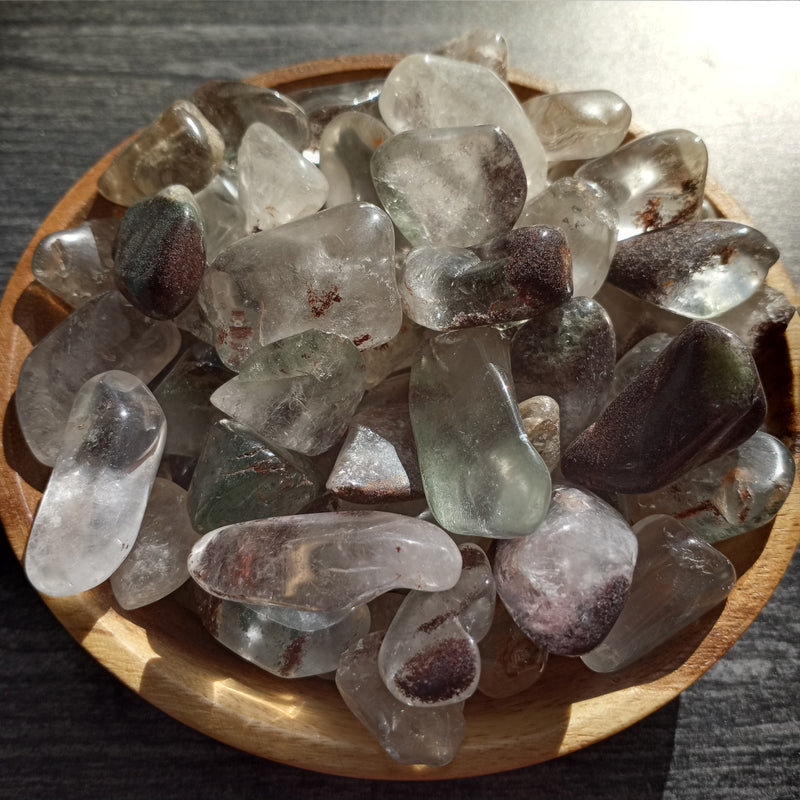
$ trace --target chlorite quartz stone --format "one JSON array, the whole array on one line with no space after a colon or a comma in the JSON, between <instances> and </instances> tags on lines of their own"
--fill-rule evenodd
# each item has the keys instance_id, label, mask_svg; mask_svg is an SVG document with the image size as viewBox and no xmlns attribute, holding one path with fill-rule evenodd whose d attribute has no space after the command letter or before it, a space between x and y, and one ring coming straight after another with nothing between
<instances>
[{"instance_id":1,"label":"chlorite quartz stone","mask_svg":"<svg viewBox=\"0 0 800 800\"><path fill-rule=\"evenodd\" d=\"M473 248L421 246L412 250L405 258L398 281L406 314L416 323L438 331L523 320L564 303L572 294L570 250L560 229L543 226L516 229Z\"/></svg>"},{"instance_id":2,"label":"chlorite quartz stone","mask_svg":"<svg viewBox=\"0 0 800 800\"><path fill-rule=\"evenodd\" d=\"M511 230L519 215L526 199L526 180L523 165L509 136L497 126L479 125L407 131L396 134L377 149L371 159L371 174L380 201L399 229L413 246L424 243L464 247L479 243Z\"/></svg>"},{"instance_id":3,"label":"chlorite quartz stone","mask_svg":"<svg viewBox=\"0 0 800 800\"><path fill-rule=\"evenodd\" d=\"M525 435L513 390L507 342L495 328L482 327L438 335L423 346L411 372L409 407L426 497L436 519L445 529L457 534L505 538L529 535L544 517L550 501L551 483L548 469Z\"/></svg>"},{"instance_id":4,"label":"chlorite quartz stone","mask_svg":"<svg viewBox=\"0 0 800 800\"><path fill-rule=\"evenodd\" d=\"M706 318L715 317L747 300L763 283L769 269L779 257L778 250L757 230L729 220L704 220L655 230L619 242L607 279L617 287L645 300L690 318Z\"/></svg>"},{"instance_id":5,"label":"chlorite quartz stone","mask_svg":"<svg viewBox=\"0 0 800 800\"><path fill-rule=\"evenodd\" d=\"M211 402L228 416L248 425L275 445L311 455L320 454L335 444L344 434L365 390L365 367L359 351L351 341L340 336L316 330L310 330L269 344L257 351L242 364L239 374L218 388L211 397Z\"/></svg>"},{"instance_id":6,"label":"chlorite quartz stone","mask_svg":"<svg viewBox=\"0 0 800 800\"><path fill-rule=\"evenodd\" d=\"M618 496L618 508L633 523L653 514L665 514L680 520L694 535L711 543L744 533L765 524L775 517L792 488L796 468L791 452L780 440L762 431L757 431L749 439L718 458L694 468L674 482L653 493Z\"/></svg>"},{"instance_id":7,"label":"chlorite quartz stone","mask_svg":"<svg viewBox=\"0 0 800 800\"><path fill-rule=\"evenodd\" d=\"M377 207L362 202L342 205L239 241L221 253L206 272L199 295L200 304L215 332L217 350L224 363L235 369L255 350L267 343L313 328L349 337L360 348L379 346L397 335L402 322L402 310L395 279L394 250L394 230L390 218Z\"/></svg>"},{"instance_id":8,"label":"chlorite quartz stone","mask_svg":"<svg viewBox=\"0 0 800 800\"><path fill-rule=\"evenodd\" d=\"M496 594L491 565L482 549L470 543L461 546L463 565L461 577L452 589L439 592L409 592L387 630L378 657L379 671L389 691L400 701L413 706L441 706L464 701L476 691L480 669L480 655L477 643L488 631L492 622Z\"/></svg>"},{"instance_id":9,"label":"chlorite quartz stone","mask_svg":"<svg viewBox=\"0 0 800 800\"><path fill-rule=\"evenodd\" d=\"M238 655L266 671L283 678L299 678L333 672L337 667L341 653L368 633L370 624L369 609L363 605L350 610L343 618L327 627L309 631L296 629L282 625L268 617L265 607L234 602L204 594L198 602L199 615L204 626L214 638Z\"/></svg>"},{"instance_id":10,"label":"chlorite quartz stone","mask_svg":"<svg viewBox=\"0 0 800 800\"><path fill-rule=\"evenodd\" d=\"M371 633L356 643L342 654L336 672L336 685L343 700L356 717L377 740L390 757L402 764L423 764L431 766L444 766L453 759L466 733L463 702L444 706L428 707L411 706L396 699L385 686L378 669L378 655L385 632L380 630Z\"/></svg>"},{"instance_id":11,"label":"chlorite quartz stone","mask_svg":"<svg viewBox=\"0 0 800 800\"><path fill-rule=\"evenodd\" d=\"M185 186L175 185L164 188L155 195L136 202L127 211L122 221L115 244L114 272L118 287L130 302L146 315L158 319L172 319L187 307L197 293L206 265L202 216L192 194Z\"/></svg>"},{"instance_id":12,"label":"chlorite quartz stone","mask_svg":"<svg viewBox=\"0 0 800 800\"><path fill-rule=\"evenodd\" d=\"M433 592L451 589L460 578L462 560L457 545L440 527L428 522L385 512L365 511L361 512L332 512L287 516L246 522L221 528L206 534L194 547L188 562L191 576L204 590L224 599L261 604L269 603L314 611L336 611L364 603L393 588L407 588Z\"/></svg>"},{"instance_id":13,"label":"chlorite quartz stone","mask_svg":"<svg viewBox=\"0 0 800 800\"><path fill-rule=\"evenodd\" d=\"M176 356L180 346L180 332L172 322L151 320L134 308L117 292L111 292L90 300L70 315L34 347L26 358L21 368L15 397L20 426L26 441L35 457L45 465L54 466L61 444L62 432L76 393L90 377L110 369L118 369L134 374L147 384Z\"/></svg>"},{"instance_id":14,"label":"chlorite quartz stone","mask_svg":"<svg viewBox=\"0 0 800 800\"><path fill-rule=\"evenodd\" d=\"M492 30L481 28L475 28L447 42L434 52L440 55L481 65L490 69L502 79L506 81L508 68L508 43L504 36Z\"/></svg>"},{"instance_id":15,"label":"chlorite quartz stone","mask_svg":"<svg viewBox=\"0 0 800 800\"><path fill-rule=\"evenodd\" d=\"M402 59L387 76L379 101L380 115L394 133L414 129L491 125L500 127L510 138L523 164L530 197L546 188L546 158L544 150L520 103L507 84L488 67L433 54L412 54Z\"/></svg>"},{"instance_id":16,"label":"chlorite quartz stone","mask_svg":"<svg viewBox=\"0 0 800 800\"><path fill-rule=\"evenodd\" d=\"M310 136L309 123L306 114L295 102L273 89L236 81L212 80L199 85L192 95L192 100L205 116L219 131L225 142L227 159L234 160L243 137L250 126L256 123L267 125L292 146L295 150L302 151L308 144Z\"/></svg>"},{"instance_id":17,"label":"chlorite quartz stone","mask_svg":"<svg viewBox=\"0 0 800 800\"><path fill-rule=\"evenodd\" d=\"M699 464L717 457L746 440L758 429L766 414L766 401L757 370L749 349L731 332L709 321L692 321L659 356L611 402L594 423L576 438L563 453L561 468L566 479L594 490L628 493L646 493L665 486Z\"/></svg>"},{"instance_id":18,"label":"chlorite quartz stone","mask_svg":"<svg viewBox=\"0 0 800 800\"><path fill-rule=\"evenodd\" d=\"M529 638L553 654L573 656L588 652L604 639L620 614L630 587L637 556L637 541L630 527L616 510L596 496L575 487L558 486L554 489L551 507L544 522L527 537L499 542L496 550L494 570L498 594L514 620Z\"/></svg>"},{"instance_id":19,"label":"chlorite quartz stone","mask_svg":"<svg viewBox=\"0 0 800 800\"><path fill-rule=\"evenodd\" d=\"M707 543L698 539L678 521L667 516L657 515L643 520L634 527L639 546L639 554L629 597L617 621L604 641L591 651L582 656L583 663L596 672L614 672L632 663L669 639L693 621L722 602L734 586L736 577L733 565L723 554Z\"/></svg>"},{"instance_id":20,"label":"chlorite quartz stone","mask_svg":"<svg viewBox=\"0 0 800 800\"><path fill-rule=\"evenodd\" d=\"M117 601L123 609L135 609L157 601L176 590L188 580L187 556L199 537L192 527L186 507L186 491L171 481L157 477L152 487L136 542L127 557L111 576L110 585Z\"/></svg>"},{"instance_id":21,"label":"chlorite quartz stone","mask_svg":"<svg viewBox=\"0 0 800 800\"><path fill-rule=\"evenodd\" d=\"M614 331L605 310L595 301L586 297L575 297L563 305L532 318L517 329L511 342L511 367L517 396L523 398L542 394L552 397L558 404L560 415L560 431L562 448L572 441L604 408L613 381L616 350Z\"/></svg>"},{"instance_id":22,"label":"chlorite quartz stone","mask_svg":"<svg viewBox=\"0 0 800 800\"><path fill-rule=\"evenodd\" d=\"M59 454L36 514L25 554L25 571L30 581L39 592L52 596L66 596L89 590L107 579L120 565L131 550L136 540L161 457L166 433L163 413L147 387L135 376L119 371L109 371L93 377L82 386L76 397L67 421Z\"/></svg>"},{"instance_id":23,"label":"chlorite quartz stone","mask_svg":"<svg viewBox=\"0 0 800 800\"><path fill-rule=\"evenodd\" d=\"M246 229L253 232L271 229L295 219L307 216L319 210L325 203L328 193L328 183L323 173L313 164L307 160L273 129L261 123L254 123L246 130L239 148L237 169L239 186L239 199L245 214Z\"/></svg>"},{"instance_id":24,"label":"chlorite quartz stone","mask_svg":"<svg viewBox=\"0 0 800 800\"><path fill-rule=\"evenodd\" d=\"M369 202L377 205L381 204L372 179L370 168L371 158L376 149L392 136L391 132L379 119L360 111L349 111L338 115L324 128L319 147L319 168L327 179L329 187L327 207L355 201Z\"/></svg>"},{"instance_id":25,"label":"chlorite quartz stone","mask_svg":"<svg viewBox=\"0 0 800 800\"><path fill-rule=\"evenodd\" d=\"M224 167L207 185L194 196L204 221L204 239L207 259L210 263L225 248L247 235L248 231L246 226L245 213L239 201L239 190L237 177L235 171Z\"/></svg>"},{"instance_id":26,"label":"chlorite quartz stone","mask_svg":"<svg viewBox=\"0 0 800 800\"><path fill-rule=\"evenodd\" d=\"M532 225L542 225L560 227L564 234L571 254L572 268L573 296L593 297L605 280L617 245L618 213L608 194L597 185L576 178L566 177L552 183L547 189L527 202L516 224L517 228Z\"/></svg>"},{"instance_id":27,"label":"chlorite quartz stone","mask_svg":"<svg viewBox=\"0 0 800 800\"><path fill-rule=\"evenodd\" d=\"M706 147L702 140L690 131L675 129L651 134L634 140L612 152L586 163L575 172L575 177L599 184L609 195L617 207L620 217L619 238L624 239L646 231L698 219L703 201L708 159Z\"/></svg>"},{"instance_id":28,"label":"chlorite quartz stone","mask_svg":"<svg viewBox=\"0 0 800 800\"><path fill-rule=\"evenodd\" d=\"M553 93L537 96L525 101L522 105L544 148L549 161L563 161L592 159L610 153L622 143L631 121L631 109L625 101L613 92L605 90L589 90Z\"/></svg>"},{"instance_id":29,"label":"chlorite quartz stone","mask_svg":"<svg viewBox=\"0 0 800 800\"><path fill-rule=\"evenodd\" d=\"M122 149L98 180L98 191L110 201L127 207L140 199L173 184L183 184L192 192L199 191L219 172L223 164L224 142L219 133L194 104L185 100L178 100L162 112L157 119Z\"/></svg>"},{"instance_id":30,"label":"chlorite quartz stone","mask_svg":"<svg viewBox=\"0 0 800 800\"><path fill-rule=\"evenodd\" d=\"M210 426L189 487L188 506L194 528L204 533L229 524L255 519L296 513L301 511L321 493L322 480L313 465L303 456L267 443L252 430L232 420L222 419Z\"/></svg>"},{"instance_id":31,"label":"chlorite quartz stone","mask_svg":"<svg viewBox=\"0 0 800 800\"><path fill-rule=\"evenodd\" d=\"M120 219L92 219L72 229L51 233L40 240L32 256L31 269L36 279L72 307L78 307L93 297L114 289L112 246L120 224Z\"/></svg>"}]
</instances>

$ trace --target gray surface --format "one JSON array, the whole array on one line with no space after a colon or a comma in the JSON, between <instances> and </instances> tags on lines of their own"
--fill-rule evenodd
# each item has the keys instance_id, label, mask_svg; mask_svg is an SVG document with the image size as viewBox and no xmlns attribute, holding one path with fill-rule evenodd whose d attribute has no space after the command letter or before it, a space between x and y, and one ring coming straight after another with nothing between
<instances>
[{"instance_id":1,"label":"gray surface","mask_svg":"<svg viewBox=\"0 0 800 800\"><path fill-rule=\"evenodd\" d=\"M0 3L0 267L3 285L41 220L78 177L111 147L205 78L245 76L294 62L342 54L427 49L476 24L491 27L509 36L513 65L545 76L568 88L611 88L629 100L637 120L651 128L687 127L701 135L710 147L712 175L748 210L756 225L781 248L788 268L798 276L798 93L800 66L794 39L800 26L800 5L779 3L601 3L299 2L261 3ZM796 559L760 617L724 659L678 699L629 730L581 752L547 764L487 778L411 786L330 778L256 759L193 732L145 703L103 670L63 631L28 585L3 536L0 557L0 797L245 797L251 795L425 797L467 796L577 798L790 798L800 785L798 698L800 567Z\"/></svg>"}]
</instances>

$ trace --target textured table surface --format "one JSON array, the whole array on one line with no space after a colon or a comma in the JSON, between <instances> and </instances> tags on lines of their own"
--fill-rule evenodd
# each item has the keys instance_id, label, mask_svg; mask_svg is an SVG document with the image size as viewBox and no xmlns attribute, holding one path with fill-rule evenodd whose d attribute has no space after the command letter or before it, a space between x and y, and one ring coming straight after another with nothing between
<instances>
[{"instance_id":1,"label":"textured table surface","mask_svg":"<svg viewBox=\"0 0 800 800\"><path fill-rule=\"evenodd\" d=\"M295 62L352 53L405 52L432 48L473 26L489 27L508 35L512 65L546 77L565 88L610 88L627 99L637 120L651 129L686 127L704 137L710 151L710 172L748 211L756 226L777 244L796 283L800 278L798 151L800 65L794 40L800 25L800 5L787 3L353 2L0 3L0 288L46 214L78 177L110 148L200 82L213 77L238 78ZM183 796L226 798L251 796L433 798L451 797L646 798L795 798L800 780L800 668L800 566L797 556L761 615L723 660L676 700L627 731L570 756L530 768L484 778L412 785L333 778L261 760L204 737L154 709L107 673L68 636L27 583L5 537L0 538L0 798L145 798Z\"/></svg>"}]
</instances>

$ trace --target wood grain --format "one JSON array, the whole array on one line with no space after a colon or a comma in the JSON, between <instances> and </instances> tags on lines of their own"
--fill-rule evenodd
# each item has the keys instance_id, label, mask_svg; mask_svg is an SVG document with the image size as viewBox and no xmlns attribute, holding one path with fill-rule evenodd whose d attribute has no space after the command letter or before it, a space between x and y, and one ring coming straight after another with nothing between
<instances>
[{"instance_id":1,"label":"wood grain","mask_svg":"<svg viewBox=\"0 0 800 800\"><path fill-rule=\"evenodd\" d=\"M780 579L800 539L800 502L796 486L774 523L726 545L741 577L727 602L650 657L611 677L592 674L575 659L553 659L542 681L527 692L499 703L476 695L468 705L468 735L455 761L438 769L401 766L390 760L343 706L330 680L281 681L242 661L211 640L193 616L172 598L132 613L117 608L106 585L72 598L43 598L62 624L96 659L147 700L192 727L236 747L278 761L336 774L370 778L421 780L485 774L541 762L578 749L622 730L674 698L724 655L761 610ZM26 321L42 317L54 320L64 311L41 296L33 302L35 313L22 314L31 295L30 261L34 246L44 234L73 226L104 209L95 192L96 179L113 157L113 151L87 172L46 219L22 257L10 281L0 309L0 401L3 414L3 458L0 470L3 521L16 556L21 560L44 478L14 426L13 394L20 365L38 334ZM253 82L287 91L320 82L357 79L385 73L399 56L384 55L339 58L297 65L258 76ZM777 432L797 449L798 404L796 376L800 374L800 326L796 317L787 332L788 362L774 365L787 377L783 383L792 411L786 429ZM709 180L708 195L724 216L747 222L747 214ZM509 77L521 96L553 89L547 82L514 70ZM769 282L792 297L792 285L779 262L770 272Z\"/></svg>"}]
</instances>

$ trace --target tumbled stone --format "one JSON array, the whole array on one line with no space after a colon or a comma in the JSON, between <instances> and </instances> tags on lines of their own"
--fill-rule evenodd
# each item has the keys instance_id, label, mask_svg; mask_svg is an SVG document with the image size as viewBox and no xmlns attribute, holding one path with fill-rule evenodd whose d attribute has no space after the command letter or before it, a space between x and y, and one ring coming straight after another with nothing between
<instances>
[{"instance_id":1,"label":"tumbled stone","mask_svg":"<svg viewBox=\"0 0 800 800\"><path fill-rule=\"evenodd\" d=\"M781 508L793 485L796 468L791 452L780 440L762 431L756 431L753 436L720 457L692 469L676 481L655 492L644 494L619 495L617 506L632 524L654 514L665 514L681 521L695 536L712 543L745 533L771 521Z\"/></svg>"},{"instance_id":2,"label":"tumbled stone","mask_svg":"<svg viewBox=\"0 0 800 800\"><path fill-rule=\"evenodd\" d=\"M686 130L676 129L654 133L634 140L612 152L586 163L576 170L575 177L599 184L608 194L616 205L620 216L619 239L626 239L633 235L698 218L703 201L708 157L705 145L699 137Z\"/></svg>"},{"instance_id":3,"label":"tumbled stone","mask_svg":"<svg viewBox=\"0 0 800 800\"><path fill-rule=\"evenodd\" d=\"M508 62L508 42L502 34L485 28L476 28L450 40L434 51L435 54L482 65L492 70L503 80L507 80Z\"/></svg>"},{"instance_id":4,"label":"tumbled stone","mask_svg":"<svg viewBox=\"0 0 800 800\"><path fill-rule=\"evenodd\" d=\"M433 335L432 331L417 324L404 315L399 331L392 339L378 346L360 350L366 369L366 385L369 390L376 387L395 373L409 369L418 350L426 339Z\"/></svg>"},{"instance_id":5,"label":"tumbled stone","mask_svg":"<svg viewBox=\"0 0 800 800\"><path fill-rule=\"evenodd\" d=\"M110 201L128 207L141 198L154 194L169 185L182 184L193 192L199 191L221 170L224 154L224 142L218 131L194 104L184 100L177 100L162 112L157 119L121 150L97 182L98 191Z\"/></svg>"},{"instance_id":6,"label":"tumbled stone","mask_svg":"<svg viewBox=\"0 0 800 800\"><path fill-rule=\"evenodd\" d=\"M130 610L156 602L176 590L189 579L187 557L198 536L192 527L186 505L186 491L171 481L156 477L152 487L137 538L130 552L122 563L110 577L110 585L115 598L122 608Z\"/></svg>"},{"instance_id":7,"label":"tumbled stone","mask_svg":"<svg viewBox=\"0 0 800 800\"><path fill-rule=\"evenodd\" d=\"M249 426L275 445L310 455L317 455L332 447L344 434L365 390L365 367L359 351L351 341L341 336L317 330L309 330L263 346L242 364L239 374L218 388L211 396L211 402L225 414Z\"/></svg>"},{"instance_id":8,"label":"tumbled stone","mask_svg":"<svg viewBox=\"0 0 800 800\"><path fill-rule=\"evenodd\" d=\"M91 219L74 228L49 234L40 240L32 256L31 271L37 280L73 308L81 305L93 297L114 289L112 245L118 231L120 219Z\"/></svg>"},{"instance_id":9,"label":"tumbled stone","mask_svg":"<svg viewBox=\"0 0 800 800\"><path fill-rule=\"evenodd\" d=\"M229 524L255 519L298 513L303 510L321 493L323 481L316 468L305 457L266 442L249 428L232 420L224 419L216 422L209 429L191 481L188 500L189 512L195 529L204 533Z\"/></svg>"},{"instance_id":10,"label":"tumbled stone","mask_svg":"<svg viewBox=\"0 0 800 800\"><path fill-rule=\"evenodd\" d=\"M34 456L45 465L53 466L61 445L62 432L75 396L80 388L90 377L110 369L116 369L132 373L147 384L176 356L180 346L180 333L173 323L149 319L134 308L117 292L111 292L90 300L66 318L32 349L21 366L15 397L17 413L23 435Z\"/></svg>"},{"instance_id":11,"label":"tumbled stone","mask_svg":"<svg viewBox=\"0 0 800 800\"><path fill-rule=\"evenodd\" d=\"M537 96L524 101L522 105L544 148L549 161L563 161L593 159L610 153L622 143L631 121L631 109L623 99L613 92L606 90L556 92Z\"/></svg>"},{"instance_id":12,"label":"tumbled stone","mask_svg":"<svg viewBox=\"0 0 800 800\"><path fill-rule=\"evenodd\" d=\"M579 179L567 177L556 181L541 193L527 202L515 226L544 225L562 228L571 254L572 268L573 296L593 297L605 280L617 245L618 212L605 191L596 185Z\"/></svg>"},{"instance_id":13,"label":"tumbled stone","mask_svg":"<svg viewBox=\"0 0 800 800\"><path fill-rule=\"evenodd\" d=\"M163 450L166 432L163 413L147 387L134 375L116 370L102 373L88 380L77 393L65 426L58 457L34 519L24 558L26 575L37 591L50 596L67 596L89 590L109 578L130 552L136 540Z\"/></svg>"},{"instance_id":14,"label":"tumbled stone","mask_svg":"<svg viewBox=\"0 0 800 800\"><path fill-rule=\"evenodd\" d=\"M554 654L575 656L589 651L604 639L620 614L629 590L637 555L637 542L632 530L616 510L591 493L570 486L555 486L548 516L529 536L497 543L494 566L498 594L514 620L530 639Z\"/></svg>"},{"instance_id":15,"label":"tumbled stone","mask_svg":"<svg viewBox=\"0 0 800 800\"><path fill-rule=\"evenodd\" d=\"M256 123L267 125L299 152L308 145L310 134L308 118L303 110L291 99L273 89L236 81L212 80L203 83L195 89L191 99L206 117L219 131L225 142L227 159L235 161L238 149L243 137L250 126Z\"/></svg>"},{"instance_id":16,"label":"tumbled stone","mask_svg":"<svg viewBox=\"0 0 800 800\"><path fill-rule=\"evenodd\" d=\"M510 138L522 162L527 179L529 197L537 194L546 187L546 157L543 148L518 100L509 87L496 73L484 66L433 54L412 54L402 59L388 74L379 101L381 116L390 129L396 133L412 129L491 125L500 127Z\"/></svg>"},{"instance_id":17,"label":"tumbled stone","mask_svg":"<svg viewBox=\"0 0 800 800\"><path fill-rule=\"evenodd\" d=\"M378 657L379 672L388 689L398 700L412 706L435 707L464 701L476 691L480 670L480 655L477 643L488 632L494 614L495 588L491 566L484 552L472 543L460 546L463 563L461 578L452 589L435 593L412 591L403 602L386 632Z\"/></svg>"},{"instance_id":18,"label":"tumbled stone","mask_svg":"<svg viewBox=\"0 0 800 800\"><path fill-rule=\"evenodd\" d=\"M270 603L314 611L335 611L368 602L384 592L400 587L435 592L451 588L458 581L461 571L461 555L452 539L436 525L412 518L384 512L352 511L295 515L245 522L220 528L207 534L195 545L188 561L190 574L204 590L222 598L259 604Z\"/></svg>"},{"instance_id":19,"label":"tumbled stone","mask_svg":"<svg viewBox=\"0 0 800 800\"><path fill-rule=\"evenodd\" d=\"M749 298L763 283L769 269L779 256L778 251L765 236L753 228L728 220L708 220L667 227L632 237L619 243L607 279L617 287L644 300L691 318L713 318L738 305Z\"/></svg>"},{"instance_id":20,"label":"tumbled stone","mask_svg":"<svg viewBox=\"0 0 800 800\"><path fill-rule=\"evenodd\" d=\"M243 658L270 673L283 678L299 678L328 673L335 670L341 654L369 632L370 616L367 607L363 605L350 610L342 619L328 627L312 630L300 630L282 625L268 617L263 607L230 601L205 594L198 602L198 611L203 625L215 639Z\"/></svg>"},{"instance_id":21,"label":"tumbled stone","mask_svg":"<svg viewBox=\"0 0 800 800\"><path fill-rule=\"evenodd\" d=\"M428 244L466 247L480 243L509 231L519 216L526 198L526 180L523 165L509 136L498 126L478 125L467 127L444 127L400 132L381 145L371 158L371 174L378 197L395 224L412 245Z\"/></svg>"},{"instance_id":22,"label":"tumbled stone","mask_svg":"<svg viewBox=\"0 0 800 800\"><path fill-rule=\"evenodd\" d=\"M603 642L590 652L582 655L583 663L596 672L614 672L634 662L667 640L721 602L733 588L736 578L734 567L723 554L707 543L696 538L678 521L666 516L653 516L642 521L634 527L639 545L639 554L629 597L617 621Z\"/></svg>"},{"instance_id":23,"label":"tumbled stone","mask_svg":"<svg viewBox=\"0 0 800 800\"><path fill-rule=\"evenodd\" d=\"M570 250L560 229L543 226L519 228L476 247L466 248L426 246L417 247L406 256L398 278L398 283L406 314L420 325L440 331L524 320L560 305L570 298L572 291Z\"/></svg>"},{"instance_id":24,"label":"tumbled stone","mask_svg":"<svg viewBox=\"0 0 800 800\"><path fill-rule=\"evenodd\" d=\"M673 341L675 335L668 333L658 332L649 335L638 342L625 353L617 362L614 369L614 378L609 396L609 400L620 394L642 371L647 366Z\"/></svg>"},{"instance_id":25,"label":"tumbled stone","mask_svg":"<svg viewBox=\"0 0 800 800\"><path fill-rule=\"evenodd\" d=\"M319 143L319 168L328 181L329 191L327 199L327 207L355 201L361 201L381 205L373 182L370 167L372 155L378 147L391 137L391 131L378 119L362 112L350 111L336 116L324 129Z\"/></svg>"},{"instance_id":26,"label":"tumbled stone","mask_svg":"<svg viewBox=\"0 0 800 800\"><path fill-rule=\"evenodd\" d=\"M525 398L539 394L551 396L559 405L561 446L569 444L604 408L613 380L616 355L614 331L605 310L594 300L584 297L573 297L570 301L556 308L533 317L517 329L511 342L511 367L517 396Z\"/></svg>"},{"instance_id":27,"label":"tumbled stone","mask_svg":"<svg viewBox=\"0 0 800 800\"><path fill-rule=\"evenodd\" d=\"M195 200L201 212L204 224L204 240L206 251L206 258L209 263L215 259L218 254L228 246L245 237L248 233L244 211L239 201L238 179L235 172L223 168L202 190L195 194Z\"/></svg>"},{"instance_id":28,"label":"tumbled stone","mask_svg":"<svg viewBox=\"0 0 800 800\"><path fill-rule=\"evenodd\" d=\"M114 272L118 288L129 301L147 316L157 319L172 319L187 307L197 293L206 265L202 216L192 194L185 186L175 185L163 189L155 195L138 201L128 209L121 223L114 249Z\"/></svg>"},{"instance_id":29,"label":"tumbled stone","mask_svg":"<svg viewBox=\"0 0 800 800\"><path fill-rule=\"evenodd\" d=\"M544 517L550 500L551 484L547 467L524 433L517 403L513 395L508 343L495 328L482 327L438 335L425 344L412 368L409 400L411 417L426 497L436 520L447 530L458 534L504 538L528 535Z\"/></svg>"},{"instance_id":30,"label":"tumbled stone","mask_svg":"<svg viewBox=\"0 0 800 800\"><path fill-rule=\"evenodd\" d=\"M365 637L342 654L336 673L336 685L347 706L394 760L404 764L423 764L431 766L444 766L453 759L466 733L462 703L436 707L413 707L399 701L387 689L378 670L377 657L384 635L384 631L376 631Z\"/></svg>"},{"instance_id":31,"label":"tumbled stone","mask_svg":"<svg viewBox=\"0 0 800 800\"><path fill-rule=\"evenodd\" d=\"M207 270L199 295L200 304L215 332L217 350L224 363L235 370L258 347L312 328L345 336L362 348L378 346L395 337L402 323L402 310L395 279L393 226L387 214L369 203L351 203L323 211L312 216L247 237L224 250Z\"/></svg>"},{"instance_id":32,"label":"tumbled stone","mask_svg":"<svg viewBox=\"0 0 800 800\"><path fill-rule=\"evenodd\" d=\"M641 493L653 491L673 481L695 466L718 456L749 438L760 426L766 414L766 401L757 370L750 351L734 334L711 322L698 320L689 324L653 362L611 402L596 421L573 441L562 455L561 470L568 480L598 491Z\"/></svg>"},{"instance_id":33,"label":"tumbled stone","mask_svg":"<svg viewBox=\"0 0 800 800\"><path fill-rule=\"evenodd\" d=\"M355 609L346 609L329 612L317 612L276 605L267 604L250 607L257 610L259 617L300 632L307 631L319 631L337 624L352 614ZM373 625L371 608L372 604L368 606L356 606L356 609L362 609L366 607L370 609L370 629Z\"/></svg>"},{"instance_id":34,"label":"tumbled stone","mask_svg":"<svg viewBox=\"0 0 800 800\"><path fill-rule=\"evenodd\" d=\"M545 395L538 395L529 398L518 404L524 432L551 472L557 467L560 461L560 414L558 404L553 398Z\"/></svg>"}]
</instances>

